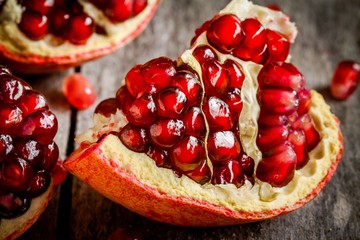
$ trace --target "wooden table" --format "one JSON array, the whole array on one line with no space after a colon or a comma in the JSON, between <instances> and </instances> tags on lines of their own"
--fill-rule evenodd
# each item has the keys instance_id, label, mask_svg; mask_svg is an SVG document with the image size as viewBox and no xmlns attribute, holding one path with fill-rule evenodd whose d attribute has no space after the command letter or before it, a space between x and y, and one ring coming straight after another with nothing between
<instances>
[{"instance_id":1,"label":"wooden table","mask_svg":"<svg viewBox=\"0 0 360 240\"><path fill-rule=\"evenodd\" d=\"M345 153L334 177L321 194L313 201L297 211L268 221L228 227L208 228L187 228L172 226L152 221L136 214L106 199L86 185L74 178L69 177L38 222L24 235L21 239L107 239L112 232L119 228L142 236L142 239L360 239L360 132L359 128L360 110L360 89L346 101L341 102L333 100L329 97L328 88L333 71L339 60L352 59L360 62L360 0L307 0L299 1L275 0L270 3L276 3L296 22L300 33L296 42L292 48L293 61L306 76L308 87L314 88L323 93L333 110L339 117L342 123L341 127L345 137ZM69 107L61 92L63 76L75 71L79 71L90 79L95 86L98 96L97 102L114 95L127 71L136 63L143 63L152 58L164 55L176 59L188 46L194 30L205 20L210 18L226 4L225 0L207 0L185 1L166 0L162 2L153 20L143 34L124 48L109 56L83 65L79 68L56 74L24 78L47 97L60 122L60 127L56 140L61 150L61 157L65 158L75 147L73 141L74 136L91 126L91 118L95 105L86 111L77 111ZM259 0L259 4L268 4L271 2Z\"/></svg>"}]
</instances>

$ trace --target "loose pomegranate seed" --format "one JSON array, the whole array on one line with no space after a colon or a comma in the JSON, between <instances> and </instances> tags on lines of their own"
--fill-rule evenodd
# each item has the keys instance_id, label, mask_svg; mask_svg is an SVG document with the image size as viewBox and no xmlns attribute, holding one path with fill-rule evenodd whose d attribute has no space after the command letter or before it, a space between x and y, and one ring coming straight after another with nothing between
<instances>
[{"instance_id":1,"label":"loose pomegranate seed","mask_svg":"<svg viewBox=\"0 0 360 240\"><path fill-rule=\"evenodd\" d=\"M212 183L215 184L226 184L230 183L234 184L238 187L242 186L244 183L245 179L239 162L235 160L229 160L224 163L218 166L214 166L214 175L212 179Z\"/></svg>"},{"instance_id":2,"label":"loose pomegranate seed","mask_svg":"<svg viewBox=\"0 0 360 240\"><path fill-rule=\"evenodd\" d=\"M150 145L146 154L155 161L156 165L160 167L171 168L170 160L168 151L163 149L159 149L151 145Z\"/></svg>"},{"instance_id":3,"label":"loose pomegranate seed","mask_svg":"<svg viewBox=\"0 0 360 240\"><path fill-rule=\"evenodd\" d=\"M106 5L106 9L104 11L106 16L113 22L120 22L124 21L132 16L133 10L133 1L125 0L109 0Z\"/></svg>"},{"instance_id":4,"label":"loose pomegranate seed","mask_svg":"<svg viewBox=\"0 0 360 240\"><path fill-rule=\"evenodd\" d=\"M283 186L287 184L293 177L296 165L297 159L296 154L291 146L287 143L284 143L272 149L273 155L265 155L258 165L256 171L256 175L258 179L262 181L267 182L274 186Z\"/></svg>"},{"instance_id":5,"label":"loose pomegranate seed","mask_svg":"<svg viewBox=\"0 0 360 240\"><path fill-rule=\"evenodd\" d=\"M304 88L305 82L304 77L299 71L296 67L289 63L281 62L270 62L263 67L259 73L258 80L260 88L267 88L271 87L278 88L286 88L294 90L298 92Z\"/></svg>"},{"instance_id":6,"label":"loose pomegranate seed","mask_svg":"<svg viewBox=\"0 0 360 240\"><path fill-rule=\"evenodd\" d=\"M20 128L23 120L23 116L21 110L14 104L3 104L1 105L0 106L0 133L10 134L14 134L16 135Z\"/></svg>"},{"instance_id":7,"label":"loose pomegranate seed","mask_svg":"<svg viewBox=\"0 0 360 240\"><path fill-rule=\"evenodd\" d=\"M47 172L43 170L41 170L34 173L30 183L29 189L27 191L30 197L34 198L40 195L46 191L50 184L51 180L51 175Z\"/></svg>"},{"instance_id":8,"label":"loose pomegranate seed","mask_svg":"<svg viewBox=\"0 0 360 240\"><path fill-rule=\"evenodd\" d=\"M160 116L170 118L181 118L184 114L188 108L188 104L186 96L181 90L175 87L171 87L163 90L158 93L155 102L157 110L158 116Z\"/></svg>"},{"instance_id":9,"label":"loose pomegranate seed","mask_svg":"<svg viewBox=\"0 0 360 240\"><path fill-rule=\"evenodd\" d=\"M7 193L1 194L0 192L0 218L11 219L21 215L27 211L30 206L31 200L32 199L22 196L18 196L17 194L11 193Z\"/></svg>"},{"instance_id":10,"label":"loose pomegranate seed","mask_svg":"<svg viewBox=\"0 0 360 240\"><path fill-rule=\"evenodd\" d=\"M219 62L211 60L207 60L209 61L205 61L202 65L202 73L205 91L208 96L214 96L221 97L226 91L230 81L228 72Z\"/></svg>"},{"instance_id":11,"label":"loose pomegranate seed","mask_svg":"<svg viewBox=\"0 0 360 240\"><path fill-rule=\"evenodd\" d=\"M186 96L188 103L189 106L193 106L201 104L200 103L203 91L201 84L196 74L186 70L182 70L182 71L177 72L174 78L172 85L180 89Z\"/></svg>"},{"instance_id":12,"label":"loose pomegranate seed","mask_svg":"<svg viewBox=\"0 0 360 240\"><path fill-rule=\"evenodd\" d=\"M249 176L250 178L254 173L254 171L255 163L253 159L242 152L239 157L238 160L240 164L241 168L245 175Z\"/></svg>"},{"instance_id":13,"label":"loose pomegranate seed","mask_svg":"<svg viewBox=\"0 0 360 240\"><path fill-rule=\"evenodd\" d=\"M266 90L261 90L260 95L260 103L262 107L262 110L272 114L288 115L296 111L299 103L298 97L295 91L291 91L279 89L264 89Z\"/></svg>"},{"instance_id":14,"label":"loose pomegranate seed","mask_svg":"<svg viewBox=\"0 0 360 240\"><path fill-rule=\"evenodd\" d=\"M12 152L14 148L13 144L13 140L10 135L2 134L0 136L0 163L4 161L5 161L6 156L7 156Z\"/></svg>"},{"instance_id":15,"label":"loose pomegranate seed","mask_svg":"<svg viewBox=\"0 0 360 240\"><path fill-rule=\"evenodd\" d=\"M51 33L52 33L56 36L66 39L68 38L69 31L68 27L70 23L70 14L69 12L62 9L60 9L58 10L53 12L51 17L50 28Z\"/></svg>"},{"instance_id":16,"label":"loose pomegranate seed","mask_svg":"<svg viewBox=\"0 0 360 240\"><path fill-rule=\"evenodd\" d=\"M179 170L184 172L191 171L197 168L202 163L205 158L205 151L203 142L199 139L193 136L189 136L184 138L170 150L170 158L174 166Z\"/></svg>"},{"instance_id":17,"label":"loose pomegranate seed","mask_svg":"<svg viewBox=\"0 0 360 240\"><path fill-rule=\"evenodd\" d=\"M290 42L283 36L279 33L278 32L267 29L266 32L269 57L269 61L284 61L287 59L289 52L290 46Z\"/></svg>"},{"instance_id":18,"label":"loose pomegranate seed","mask_svg":"<svg viewBox=\"0 0 360 240\"><path fill-rule=\"evenodd\" d=\"M69 27L67 38L70 42L77 45L81 45L86 43L95 30L95 25L93 19L85 13L80 13L82 14L71 16L69 23L68 29Z\"/></svg>"},{"instance_id":19,"label":"loose pomegranate seed","mask_svg":"<svg viewBox=\"0 0 360 240\"><path fill-rule=\"evenodd\" d=\"M140 96L144 93L146 89L146 85L145 81L142 76L141 71L140 69L141 65L136 65L129 71L125 77L125 82L127 89L132 96L136 98Z\"/></svg>"},{"instance_id":20,"label":"loose pomegranate seed","mask_svg":"<svg viewBox=\"0 0 360 240\"><path fill-rule=\"evenodd\" d=\"M204 116L202 112L199 107L191 107L185 114L183 119L182 120L184 124L185 128L185 134L191 136L197 136L195 137L204 136L205 134L206 129L205 126L205 121Z\"/></svg>"},{"instance_id":21,"label":"loose pomegranate seed","mask_svg":"<svg viewBox=\"0 0 360 240\"><path fill-rule=\"evenodd\" d=\"M69 75L64 79L62 89L64 95L69 103L74 107L78 109L85 109L91 106L95 101L97 96L95 91L92 85L84 75L77 73Z\"/></svg>"},{"instance_id":22,"label":"loose pomegranate seed","mask_svg":"<svg viewBox=\"0 0 360 240\"><path fill-rule=\"evenodd\" d=\"M180 120L174 119L170 119L160 118L152 124L149 129L150 137L151 141L157 146L161 148L166 148L164 149L170 148L179 142L182 138L184 134L185 130L184 123Z\"/></svg>"},{"instance_id":23,"label":"loose pomegranate seed","mask_svg":"<svg viewBox=\"0 0 360 240\"><path fill-rule=\"evenodd\" d=\"M301 89L298 94L299 100L299 104L297 112L300 115L302 115L308 112L311 106L311 94L309 90L305 88Z\"/></svg>"},{"instance_id":24,"label":"loose pomegranate seed","mask_svg":"<svg viewBox=\"0 0 360 240\"><path fill-rule=\"evenodd\" d=\"M221 131L217 132L214 132L209 134L207 142L208 155L210 159L214 162L223 162L227 160L234 159L235 159L239 156L241 149L239 141L237 136L231 131Z\"/></svg>"},{"instance_id":25,"label":"loose pomegranate seed","mask_svg":"<svg viewBox=\"0 0 360 240\"><path fill-rule=\"evenodd\" d=\"M147 0L135 0L137 1L133 1L133 15L135 16L144 10L147 5Z\"/></svg>"},{"instance_id":26,"label":"loose pomegranate seed","mask_svg":"<svg viewBox=\"0 0 360 240\"><path fill-rule=\"evenodd\" d=\"M124 114L125 113L128 112L134 100L134 99L128 91L126 87L127 86L123 86L117 91L116 95L116 99L118 108L122 110Z\"/></svg>"},{"instance_id":27,"label":"loose pomegranate seed","mask_svg":"<svg viewBox=\"0 0 360 240\"><path fill-rule=\"evenodd\" d=\"M243 101L242 103L241 93L240 89L236 88L230 88L227 92L225 96L224 95L224 100L227 104L231 110L231 115L234 122L238 121L239 120L239 116L243 107Z\"/></svg>"},{"instance_id":28,"label":"loose pomegranate seed","mask_svg":"<svg viewBox=\"0 0 360 240\"><path fill-rule=\"evenodd\" d=\"M46 15L50 12L51 9L54 5L55 1L53 0L24 0L26 1L22 1L22 5L27 9L31 9L32 10L41 13L41 14Z\"/></svg>"},{"instance_id":29,"label":"loose pomegranate seed","mask_svg":"<svg viewBox=\"0 0 360 240\"><path fill-rule=\"evenodd\" d=\"M318 132L315 127L310 115L306 114L305 114L301 116L292 124L293 129L298 130L303 130L306 138L306 142L307 150L310 151L314 149L317 145L320 142L321 138Z\"/></svg>"},{"instance_id":30,"label":"loose pomegranate seed","mask_svg":"<svg viewBox=\"0 0 360 240\"><path fill-rule=\"evenodd\" d=\"M344 100L348 98L356 89L358 84L360 81L360 64L356 62L350 60L346 60L339 63L334 73L331 84L330 89L331 95L336 99L340 100Z\"/></svg>"},{"instance_id":31,"label":"loose pomegranate seed","mask_svg":"<svg viewBox=\"0 0 360 240\"><path fill-rule=\"evenodd\" d=\"M10 75L4 75L6 76L2 76L2 78L0 82L0 100L1 100L8 103L12 103L17 100L20 99L28 85L23 81L17 78Z\"/></svg>"},{"instance_id":32,"label":"loose pomegranate seed","mask_svg":"<svg viewBox=\"0 0 360 240\"><path fill-rule=\"evenodd\" d=\"M245 78L245 76L240 67L237 63L232 60L229 59L224 62L223 66L228 72L230 80L229 85L228 87L237 88L241 89Z\"/></svg>"},{"instance_id":33,"label":"loose pomegranate seed","mask_svg":"<svg viewBox=\"0 0 360 240\"><path fill-rule=\"evenodd\" d=\"M5 161L2 166L0 182L0 185L2 188L12 192L19 192L24 191L29 187L29 183L32 177L33 171L32 167L30 166L28 162L23 159L19 158L14 158L9 161Z\"/></svg>"},{"instance_id":34,"label":"loose pomegranate seed","mask_svg":"<svg viewBox=\"0 0 360 240\"><path fill-rule=\"evenodd\" d=\"M209 126L213 131L222 130L228 130L232 129L233 125L233 123L230 110L228 105L222 100L216 97L210 97L209 99L205 99L205 101L203 107L203 111L207 120Z\"/></svg>"},{"instance_id":35,"label":"loose pomegranate seed","mask_svg":"<svg viewBox=\"0 0 360 240\"><path fill-rule=\"evenodd\" d=\"M44 110L48 109L48 106L44 97L37 92L32 90L27 90L18 101L18 106L22 112L24 117L25 117L37 111Z\"/></svg>"},{"instance_id":36,"label":"loose pomegranate seed","mask_svg":"<svg viewBox=\"0 0 360 240\"><path fill-rule=\"evenodd\" d=\"M115 114L118 108L117 107L117 100L114 98L109 98L104 100L98 104L93 113L100 114L106 117L110 117L111 114Z\"/></svg>"},{"instance_id":37,"label":"loose pomegranate seed","mask_svg":"<svg viewBox=\"0 0 360 240\"><path fill-rule=\"evenodd\" d=\"M306 165L309 159L309 157L306 145L306 139L304 134L303 131L299 130L301 131L293 130L295 131L291 131L289 135L288 140L292 145L297 157L297 161L296 168L299 169Z\"/></svg>"},{"instance_id":38,"label":"loose pomegranate seed","mask_svg":"<svg viewBox=\"0 0 360 240\"><path fill-rule=\"evenodd\" d=\"M32 167L36 168L41 166L44 158L44 151L43 146L39 143L31 139L26 140L18 141L15 146L15 151L18 157L19 157L27 161Z\"/></svg>"},{"instance_id":39,"label":"loose pomegranate seed","mask_svg":"<svg viewBox=\"0 0 360 240\"><path fill-rule=\"evenodd\" d=\"M257 144L259 148L261 151L265 151L287 140L289 133L288 128L285 126L278 126L274 127L267 128L261 129L260 127L257 140Z\"/></svg>"},{"instance_id":40,"label":"loose pomegranate seed","mask_svg":"<svg viewBox=\"0 0 360 240\"><path fill-rule=\"evenodd\" d=\"M288 116L284 115L268 115L262 111L261 110L260 116L258 122L259 126L270 127L276 126L287 125L288 123Z\"/></svg>"},{"instance_id":41,"label":"loose pomegranate seed","mask_svg":"<svg viewBox=\"0 0 360 240\"><path fill-rule=\"evenodd\" d=\"M43 169L47 171L51 171L55 166L58 162L59 156L59 149L56 143L54 142L52 142L45 146L44 151L44 158L40 169Z\"/></svg>"},{"instance_id":42,"label":"loose pomegranate seed","mask_svg":"<svg viewBox=\"0 0 360 240\"><path fill-rule=\"evenodd\" d=\"M132 150L136 152L146 152L148 145L148 140L146 132L147 131L143 128L138 127L131 124L127 124L120 132L119 134L119 138L125 146Z\"/></svg>"},{"instance_id":43,"label":"loose pomegranate seed","mask_svg":"<svg viewBox=\"0 0 360 240\"><path fill-rule=\"evenodd\" d=\"M207 31L207 38L210 44L214 45L219 51L226 52L230 51L237 46L243 41L244 35L241 27L241 23L238 17L234 15L224 15L214 19L210 24Z\"/></svg>"},{"instance_id":44,"label":"loose pomegranate seed","mask_svg":"<svg viewBox=\"0 0 360 240\"><path fill-rule=\"evenodd\" d=\"M135 99L133 103L130 105L129 109L126 113L126 117L129 122L135 125L140 126L147 127L151 125L155 120L157 116L156 113L156 106L153 99L151 95L147 94L143 95L139 98Z\"/></svg>"},{"instance_id":45,"label":"loose pomegranate seed","mask_svg":"<svg viewBox=\"0 0 360 240\"><path fill-rule=\"evenodd\" d=\"M200 64L208 60L218 60L218 56L217 55L212 48L206 45L199 45L201 46L197 46L193 51L193 55Z\"/></svg>"},{"instance_id":46,"label":"loose pomegranate seed","mask_svg":"<svg viewBox=\"0 0 360 240\"><path fill-rule=\"evenodd\" d=\"M25 10L22 15L21 21L20 22L18 26L19 28L29 39L34 40L39 40L45 37L45 36L48 32L48 18L40 13L31 11L29 10Z\"/></svg>"}]
</instances>

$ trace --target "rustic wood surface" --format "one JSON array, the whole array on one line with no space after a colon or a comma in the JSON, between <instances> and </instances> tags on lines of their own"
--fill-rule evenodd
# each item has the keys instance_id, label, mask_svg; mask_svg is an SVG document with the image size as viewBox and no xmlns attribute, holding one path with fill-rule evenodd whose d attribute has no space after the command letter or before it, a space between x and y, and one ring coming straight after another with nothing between
<instances>
[{"instance_id":1,"label":"rustic wood surface","mask_svg":"<svg viewBox=\"0 0 360 240\"><path fill-rule=\"evenodd\" d=\"M39 220L21 239L107 239L116 228L143 239L298 239L360 239L360 132L359 128L360 110L360 89L346 101L341 102L333 100L329 97L328 88L332 73L337 63L343 59L352 59L360 62L360 0L309 0L297 1L275 0L270 3L277 3L296 22L300 33L292 51L293 61L304 74L307 80L307 86L319 90L324 96L342 122L341 127L344 135L345 149L343 158L334 177L318 197L298 211L267 221L235 226L211 228L186 228L167 225L144 218L106 199L89 187L74 178L69 177ZM115 53L96 61L85 64L79 68L56 74L24 78L47 97L60 122L60 128L56 139L61 150L61 155L64 159L74 148L73 137L91 126L91 118L95 105L86 111L77 111L69 107L61 93L62 78L68 73L79 71L88 77L95 86L98 94L98 102L114 95L127 71L136 63L143 63L152 58L164 55L174 59L186 49L196 27L200 26L203 21L210 18L228 2L224 0L180 0L163 0L154 18L145 32L132 42ZM269 1L257 0L258 4L269 4Z\"/></svg>"}]
</instances>

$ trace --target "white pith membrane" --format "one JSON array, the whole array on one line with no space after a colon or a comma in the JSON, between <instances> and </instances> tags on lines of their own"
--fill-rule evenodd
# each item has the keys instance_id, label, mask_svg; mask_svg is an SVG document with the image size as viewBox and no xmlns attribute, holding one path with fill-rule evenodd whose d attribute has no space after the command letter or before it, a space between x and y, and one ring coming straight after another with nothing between
<instances>
[{"instance_id":1,"label":"white pith membrane","mask_svg":"<svg viewBox=\"0 0 360 240\"><path fill-rule=\"evenodd\" d=\"M311 95L311 108L309 112L321 137L321 141L316 148L309 153L310 160L305 167L296 171L292 180L285 187L272 187L269 183L262 182L255 178L256 182L253 186L248 182L239 188L232 184L215 185L208 183L201 185L185 176L177 177L171 169L157 167L154 160L143 153L137 153L130 150L122 144L118 137L112 135L106 136L101 145L104 161L111 160L117 165L142 183L155 188L162 192L175 197L186 197L222 206L236 211L257 212L285 207L293 204L309 195L323 179L327 173L341 147L338 137L338 125L321 95L312 90ZM245 79L241 92L243 103L243 108L239 119L241 144L244 152L253 158L255 162L255 168L262 157L260 152L256 145L257 129L257 121L260 109L256 96L258 88L257 75L263 66L250 62L245 62L235 57L217 52L221 63L230 58L240 65L245 75ZM242 20L246 18L257 18L265 28L278 31L293 41L297 32L294 24L289 22L288 17L280 12L271 10L267 8L254 5L246 0L234 0L219 14L235 14ZM127 122L126 118L119 109L117 113L107 118L99 114L94 114L94 127L76 138L77 143L86 142L94 143L105 133L112 131L119 131ZM198 45L207 43L204 32L196 41L194 45L180 57L178 62L186 63L196 70L201 79L201 69L199 64L192 55L192 50Z\"/></svg>"},{"instance_id":2,"label":"white pith membrane","mask_svg":"<svg viewBox=\"0 0 360 240\"><path fill-rule=\"evenodd\" d=\"M17 25L21 20L22 10L21 5L17 3L17 0L7 0L0 15L0 39L1 45L4 45L7 50L16 54L29 55L36 55L48 57L58 57L66 55L75 55L97 49L101 49L118 43L123 40L126 41L126 39L133 30L134 32L134 26L138 26L147 19L153 8L157 4L158 0L148 0L148 3L144 10L134 17L130 18L123 22L117 23L111 22L101 11L91 4L83 0L79 0L79 3L83 5L85 13L92 17L97 24L105 29L107 35L101 35L94 32L84 45L75 45L67 41L62 41L50 33L43 39L35 41L28 39L19 29Z\"/></svg>"}]
</instances>

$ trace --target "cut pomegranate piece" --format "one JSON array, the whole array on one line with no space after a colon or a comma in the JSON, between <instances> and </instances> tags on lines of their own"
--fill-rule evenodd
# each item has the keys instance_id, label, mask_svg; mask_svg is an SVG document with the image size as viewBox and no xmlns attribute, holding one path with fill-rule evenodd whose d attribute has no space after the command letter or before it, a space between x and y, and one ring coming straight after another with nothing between
<instances>
[{"instance_id":1,"label":"cut pomegranate piece","mask_svg":"<svg viewBox=\"0 0 360 240\"><path fill-rule=\"evenodd\" d=\"M25 10L25 11L22 15L21 22L19 23L19 27L22 32L29 38L33 40L38 40L44 38L48 32L48 18L40 13L27 10Z\"/></svg>"},{"instance_id":2,"label":"cut pomegranate piece","mask_svg":"<svg viewBox=\"0 0 360 240\"><path fill-rule=\"evenodd\" d=\"M235 159L239 156L241 149L240 144L236 135L231 131L220 131L218 132L210 133L207 142L208 155L211 160L215 162L223 162L227 160L234 159Z\"/></svg>"},{"instance_id":3,"label":"cut pomegranate piece","mask_svg":"<svg viewBox=\"0 0 360 240\"><path fill-rule=\"evenodd\" d=\"M188 104L186 96L181 90L175 87L171 88L167 88L161 91L157 94L157 97L155 102L158 116L160 116L170 118L181 118L184 114L188 108Z\"/></svg>"},{"instance_id":4,"label":"cut pomegranate piece","mask_svg":"<svg viewBox=\"0 0 360 240\"><path fill-rule=\"evenodd\" d=\"M265 89L260 91L260 102L265 111L266 111L271 114L288 115L296 111L298 107L299 102L298 97L295 91L290 91L281 89Z\"/></svg>"},{"instance_id":5,"label":"cut pomegranate piece","mask_svg":"<svg viewBox=\"0 0 360 240\"><path fill-rule=\"evenodd\" d=\"M341 62L340 62L337 67L333 75L330 88L331 91L331 95L335 98L339 100L344 100L348 98L356 89L360 81L360 64L356 62L349 60L345 60Z\"/></svg>"},{"instance_id":6,"label":"cut pomegranate piece","mask_svg":"<svg viewBox=\"0 0 360 240\"><path fill-rule=\"evenodd\" d=\"M170 119L160 118L152 124L149 129L150 137L151 141L157 146L161 148L169 148L173 146L179 142L182 138L184 134L185 128L183 122L180 120L174 119Z\"/></svg>"},{"instance_id":7,"label":"cut pomegranate piece","mask_svg":"<svg viewBox=\"0 0 360 240\"><path fill-rule=\"evenodd\" d=\"M147 150L148 144L147 134L145 129L143 128L137 127L131 124L128 124L120 131L119 136L120 139L123 143L126 146L130 149L136 152L144 152Z\"/></svg>"},{"instance_id":8,"label":"cut pomegranate piece","mask_svg":"<svg viewBox=\"0 0 360 240\"><path fill-rule=\"evenodd\" d=\"M207 120L209 126L213 131L220 130L230 130L233 126L233 121L232 119L230 110L228 105L222 100L216 97L209 97L211 98L205 100L203 107L203 111Z\"/></svg>"},{"instance_id":9,"label":"cut pomegranate piece","mask_svg":"<svg viewBox=\"0 0 360 240\"><path fill-rule=\"evenodd\" d=\"M140 126L147 127L151 125L154 122L156 118L156 106L153 99L151 95L145 94L147 95L143 95L139 98L135 99L133 103L130 106L127 112L126 111L126 116L129 122L135 125Z\"/></svg>"}]
</instances>

